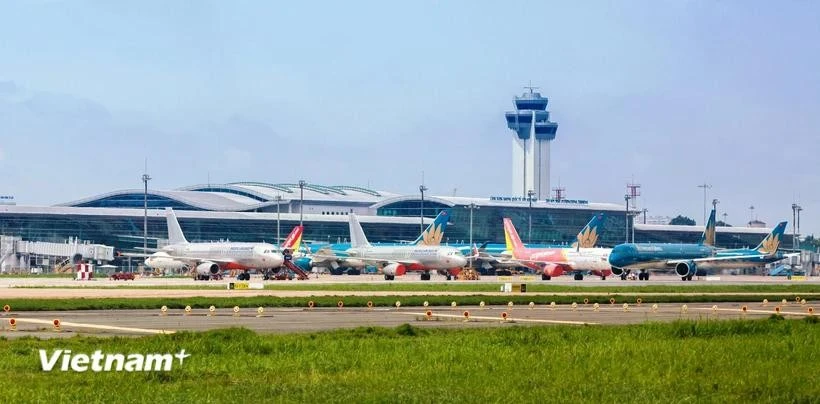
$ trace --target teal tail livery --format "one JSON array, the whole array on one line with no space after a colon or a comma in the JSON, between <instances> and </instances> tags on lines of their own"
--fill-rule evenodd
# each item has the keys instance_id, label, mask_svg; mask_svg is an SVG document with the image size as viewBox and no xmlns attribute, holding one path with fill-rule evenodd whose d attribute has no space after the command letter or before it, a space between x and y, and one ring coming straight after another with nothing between
<instances>
[{"instance_id":1,"label":"teal tail livery","mask_svg":"<svg viewBox=\"0 0 820 404\"><path fill-rule=\"evenodd\" d=\"M716 222L715 218L716 216L716 212L714 208L710 214L709 218L706 224L703 235L701 237L699 244L709 246L715 246L716 234Z\"/></svg>"},{"instance_id":2,"label":"teal tail livery","mask_svg":"<svg viewBox=\"0 0 820 404\"><path fill-rule=\"evenodd\" d=\"M787 223L786 221L779 223L755 249L759 253L765 255L774 255L777 251L782 238L784 234Z\"/></svg>"},{"instance_id":3,"label":"teal tail livery","mask_svg":"<svg viewBox=\"0 0 820 404\"><path fill-rule=\"evenodd\" d=\"M442 210L436 217L432 223L426 228L412 244L414 245L435 246L440 245L443 238L444 232L447 226L449 218L449 214L448 210Z\"/></svg>"},{"instance_id":4,"label":"teal tail livery","mask_svg":"<svg viewBox=\"0 0 820 404\"><path fill-rule=\"evenodd\" d=\"M604 216L603 213L599 213L592 217L592 218L584 228L578 234L575 241L572 245L572 247L577 249L582 248L592 248L596 246L599 236L603 231Z\"/></svg>"}]
</instances>

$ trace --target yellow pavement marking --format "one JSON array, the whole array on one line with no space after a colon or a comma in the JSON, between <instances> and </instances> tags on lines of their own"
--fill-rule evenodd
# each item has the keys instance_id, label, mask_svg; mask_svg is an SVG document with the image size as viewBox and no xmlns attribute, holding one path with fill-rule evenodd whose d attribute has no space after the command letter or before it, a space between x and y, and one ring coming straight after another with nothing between
<instances>
[{"instance_id":1,"label":"yellow pavement marking","mask_svg":"<svg viewBox=\"0 0 820 404\"><path fill-rule=\"evenodd\" d=\"M85 328L116 331L135 332L153 334L172 334L176 332L172 330L162 330L114 326L80 323L66 322L60 321L60 327L68 327ZM21 323L27 323L40 324L53 325L52 320L30 319L16 318L17 321Z\"/></svg>"}]
</instances>

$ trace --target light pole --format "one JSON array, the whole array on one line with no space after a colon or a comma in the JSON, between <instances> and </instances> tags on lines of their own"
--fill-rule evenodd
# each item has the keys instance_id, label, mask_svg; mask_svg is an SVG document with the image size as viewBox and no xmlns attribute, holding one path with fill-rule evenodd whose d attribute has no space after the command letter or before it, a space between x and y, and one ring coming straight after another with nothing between
<instances>
[{"instance_id":1,"label":"light pole","mask_svg":"<svg viewBox=\"0 0 820 404\"><path fill-rule=\"evenodd\" d=\"M528 190L527 193L529 205L528 216L528 244L532 244L532 199L535 194L534 190Z\"/></svg>"},{"instance_id":2,"label":"light pole","mask_svg":"<svg viewBox=\"0 0 820 404\"><path fill-rule=\"evenodd\" d=\"M277 245L281 242L280 233L280 207L282 199L283 199L281 195L276 195L274 198L277 204L277 239L276 243Z\"/></svg>"},{"instance_id":3,"label":"light pole","mask_svg":"<svg viewBox=\"0 0 820 404\"><path fill-rule=\"evenodd\" d=\"M795 249L797 244L797 237L796 222L797 210L799 206L795 203L792 204L793 216L793 227L792 225L793 233L793 241L792 248Z\"/></svg>"},{"instance_id":4,"label":"light pole","mask_svg":"<svg viewBox=\"0 0 820 404\"><path fill-rule=\"evenodd\" d=\"M148 181L152 179L147 173L147 168L146 171L142 176L142 180L144 184L144 232L143 249L143 253L147 253L147 195Z\"/></svg>"},{"instance_id":5,"label":"light pole","mask_svg":"<svg viewBox=\"0 0 820 404\"><path fill-rule=\"evenodd\" d=\"M755 208L752 204L749 208L750 212L750 220L748 226L751 227L754 219L754 215L753 214Z\"/></svg>"},{"instance_id":6,"label":"light pole","mask_svg":"<svg viewBox=\"0 0 820 404\"><path fill-rule=\"evenodd\" d=\"M647 207L642 209L643 217L643 224L646 224L646 215L648 211Z\"/></svg>"},{"instance_id":7,"label":"light pole","mask_svg":"<svg viewBox=\"0 0 820 404\"><path fill-rule=\"evenodd\" d=\"M419 186L419 190L421 195L420 214L420 234L424 232L424 224L423 220L424 214L423 215L424 203L424 192L428 190L429 189L423 184Z\"/></svg>"},{"instance_id":8,"label":"light pole","mask_svg":"<svg viewBox=\"0 0 820 404\"><path fill-rule=\"evenodd\" d=\"M800 246L800 242L799 237L801 233L800 232L800 213L803 209L799 204L797 207L797 222L796 220L797 228L797 232L798 236L797 243L797 247L799 250Z\"/></svg>"},{"instance_id":9,"label":"light pole","mask_svg":"<svg viewBox=\"0 0 820 404\"><path fill-rule=\"evenodd\" d=\"M467 207L470 211L470 216L469 239L469 247L471 251L469 259L469 267L472 268L473 266L473 255L472 251L473 243L473 210L480 208L474 203L470 203Z\"/></svg>"},{"instance_id":10,"label":"light pole","mask_svg":"<svg viewBox=\"0 0 820 404\"><path fill-rule=\"evenodd\" d=\"M303 191L306 184L307 183L303 180L298 180L298 185L300 189L300 226L304 225L303 224Z\"/></svg>"},{"instance_id":11,"label":"light pole","mask_svg":"<svg viewBox=\"0 0 820 404\"><path fill-rule=\"evenodd\" d=\"M728 213L725 212L721 215L723 216L723 220L724 226L728 226L727 217L728 217Z\"/></svg>"},{"instance_id":12,"label":"light pole","mask_svg":"<svg viewBox=\"0 0 820 404\"><path fill-rule=\"evenodd\" d=\"M707 196L707 190L712 188L712 186L706 183L701 184L696 187L703 188L704 195L703 204L703 223L705 224L706 220L706 216Z\"/></svg>"},{"instance_id":13,"label":"light pole","mask_svg":"<svg viewBox=\"0 0 820 404\"><path fill-rule=\"evenodd\" d=\"M630 220L629 213L629 202L630 196L626 193L624 197L626 206L625 213L625 243L629 243L629 218Z\"/></svg>"}]
</instances>

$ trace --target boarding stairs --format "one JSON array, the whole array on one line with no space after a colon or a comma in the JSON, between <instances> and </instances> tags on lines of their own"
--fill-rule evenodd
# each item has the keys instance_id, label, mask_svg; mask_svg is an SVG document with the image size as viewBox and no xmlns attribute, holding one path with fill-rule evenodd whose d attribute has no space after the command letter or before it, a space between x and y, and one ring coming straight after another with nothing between
<instances>
[{"instance_id":1,"label":"boarding stairs","mask_svg":"<svg viewBox=\"0 0 820 404\"><path fill-rule=\"evenodd\" d=\"M74 266L72 258L66 258L65 260L61 261L54 266L54 273L72 273L74 270Z\"/></svg>"},{"instance_id":2,"label":"boarding stairs","mask_svg":"<svg viewBox=\"0 0 820 404\"><path fill-rule=\"evenodd\" d=\"M302 280L307 280L308 278L308 274L301 269L301 268L296 265L290 260L285 260L283 265L288 269L295 273L297 277L297 279Z\"/></svg>"}]
</instances>

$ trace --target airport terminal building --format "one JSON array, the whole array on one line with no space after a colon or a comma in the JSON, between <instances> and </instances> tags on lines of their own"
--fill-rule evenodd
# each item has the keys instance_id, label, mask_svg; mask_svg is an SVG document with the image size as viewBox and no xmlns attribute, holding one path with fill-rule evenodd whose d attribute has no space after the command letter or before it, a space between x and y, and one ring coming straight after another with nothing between
<instances>
[{"instance_id":1,"label":"airport terminal building","mask_svg":"<svg viewBox=\"0 0 820 404\"><path fill-rule=\"evenodd\" d=\"M511 217L523 241L534 244L569 244L595 213L605 214L605 227L598 242L608 247L624 242L628 234L638 242L697 242L703 229L698 226L632 225L623 205L564 199L533 199L499 196L479 198L398 194L351 186L333 186L304 183L282 183L238 182L227 184L194 185L174 190L148 190L148 247L161 246L167 236L164 208L174 208L189 241L273 241L284 236L302 220L305 226L304 240L317 243L335 243L348 241L348 213L357 213L370 242L399 242L413 240L419 235L423 222L425 227L441 210L449 209L451 217L443 241L450 244L469 243L472 212L472 235L475 242L504 243L502 218ZM133 189L111 192L53 206L0 205L0 234L21 237L25 240L59 242L72 238L112 246L118 251L133 251L143 245L144 190ZM717 242L720 247L731 248L754 246L769 232L768 228L718 228ZM789 248L792 238L787 237L782 246Z\"/></svg>"},{"instance_id":2,"label":"airport terminal building","mask_svg":"<svg viewBox=\"0 0 820 404\"><path fill-rule=\"evenodd\" d=\"M425 195L423 185L417 195L404 195L354 186L313 184L303 181L291 183L245 182L194 185L172 190L131 189L111 192L53 206L21 206L0 202L0 235L14 236L31 241L63 242L72 239L112 246L118 251L134 251L143 245L146 227L148 248L161 245L167 236L164 208L174 208L182 228L190 241L274 241L282 239L300 221L305 225L303 240L316 243L340 243L348 241L348 213L356 213L370 242L398 242L414 240L441 210L450 209L450 220L442 241L449 244L476 243L504 243L503 218L510 217L524 242L530 244L565 245L570 243L594 214L605 214L604 227L597 240L601 246L613 246L629 239L639 242L697 242L703 231L703 227L633 224L637 211L627 212L624 205L563 198L560 193L550 200L550 144L556 137L558 124L550 119L547 99L530 86L522 96L513 98L514 110L505 113L505 120L512 133L512 192L510 196L465 197ZM724 227L717 230L717 246L725 248L738 248L758 245L769 229ZM148 206L147 226L143 226L145 198ZM787 249L791 244L791 237L786 237L781 245Z\"/></svg>"}]
</instances>

